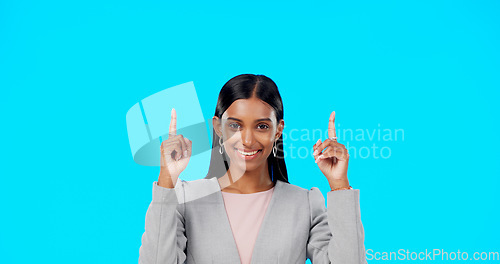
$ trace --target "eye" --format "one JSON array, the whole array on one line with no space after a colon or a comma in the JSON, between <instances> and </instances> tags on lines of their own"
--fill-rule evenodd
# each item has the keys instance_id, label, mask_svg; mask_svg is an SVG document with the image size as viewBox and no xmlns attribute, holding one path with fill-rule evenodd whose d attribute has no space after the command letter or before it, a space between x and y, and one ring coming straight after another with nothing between
<instances>
[{"instance_id":1,"label":"eye","mask_svg":"<svg viewBox=\"0 0 500 264\"><path fill-rule=\"evenodd\" d=\"M235 123L232 123L228 125L230 128L237 129L240 127L239 124Z\"/></svg>"},{"instance_id":2,"label":"eye","mask_svg":"<svg viewBox=\"0 0 500 264\"><path fill-rule=\"evenodd\" d=\"M270 127L266 124L260 124L257 126L261 129L267 129Z\"/></svg>"}]
</instances>

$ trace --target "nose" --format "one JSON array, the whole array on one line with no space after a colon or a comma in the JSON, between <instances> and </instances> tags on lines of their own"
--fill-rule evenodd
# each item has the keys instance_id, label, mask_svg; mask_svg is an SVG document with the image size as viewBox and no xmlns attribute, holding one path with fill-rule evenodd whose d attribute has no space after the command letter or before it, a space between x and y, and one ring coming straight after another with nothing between
<instances>
[{"instance_id":1,"label":"nose","mask_svg":"<svg viewBox=\"0 0 500 264\"><path fill-rule=\"evenodd\" d=\"M241 137L243 145L248 146L252 146L254 140L254 136L252 130L250 129L243 129L241 133Z\"/></svg>"}]
</instances>

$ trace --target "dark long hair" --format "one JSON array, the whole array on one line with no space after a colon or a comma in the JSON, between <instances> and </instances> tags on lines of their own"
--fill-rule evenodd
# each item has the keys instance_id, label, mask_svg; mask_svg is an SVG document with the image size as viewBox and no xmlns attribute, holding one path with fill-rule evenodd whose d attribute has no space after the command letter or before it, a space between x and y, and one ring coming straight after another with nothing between
<instances>
[{"instance_id":1,"label":"dark long hair","mask_svg":"<svg viewBox=\"0 0 500 264\"><path fill-rule=\"evenodd\" d=\"M233 102L239 99L248 99L254 96L270 105L274 109L278 124L284 116L283 103L276 84L268 77L264 75L246 74L242 74L232 78L224 84L219 94L214 115L221 119L223 114ZM283 146L283 137L282 134L276 143L277 149L276 157L271 153L267 159L268 163L268 169L271 179L275 184L278 179L289 184L288 179L287 171L284 159ZM224 154L220 154L219 149L219 137L213 128L212 130L213 136L211 158L208 172L206 178L221 177L226 173L229 168L229 163Z\"/></svg>"}]
</instances>

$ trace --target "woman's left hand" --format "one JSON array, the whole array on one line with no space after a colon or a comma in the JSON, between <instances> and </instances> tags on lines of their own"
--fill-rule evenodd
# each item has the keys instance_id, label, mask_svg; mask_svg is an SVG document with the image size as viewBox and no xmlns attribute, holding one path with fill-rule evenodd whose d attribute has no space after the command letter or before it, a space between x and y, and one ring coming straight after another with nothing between
<instances>
[{"instance_id":1,"label":"woman's left hand","mask_svg":"<svg viewBox=\"0 0 500 264\"><path fill-rule=\"evenodd\" d=\"M349 186L347 175L349 156L347 149L343 144L337 142L336 138L335 123L334 125L335 117L335 111L333 111L330 116L329 122L328 133L329 138L322 142L320 138L313 147L314 150L313 155L318 166L329 182L332 189L336 188L347 187Z\"/></svg>"}]
</instances>

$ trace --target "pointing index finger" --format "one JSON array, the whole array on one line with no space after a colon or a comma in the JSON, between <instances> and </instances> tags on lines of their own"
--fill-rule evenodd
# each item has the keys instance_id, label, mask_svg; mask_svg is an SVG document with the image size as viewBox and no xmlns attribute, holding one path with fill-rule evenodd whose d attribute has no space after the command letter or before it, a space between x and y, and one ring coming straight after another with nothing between
<instances>
[{"instance_id":1,"label":"pointing index finger","mask_svg":"<svg viewBox=\"0 0 500 264\"><path fill-rule=\"evenodd\" d=\"M335 123L335 111L333 111L330 116L329 122L328 131L329 138L336 137Z\"/></svg>"},{"instance_id":2,"label":"pointing index finger","mask_svg":"<svg viewBox=\"0 0 500 264\"><path fill-rule=\"evenodd\" d=\"M174 108L172 108L171 113L171 117L169 129L169 137L171 136L175 136L176 134L176 125L177 117L176 112Z\"/></svg>"}]
</instances>

